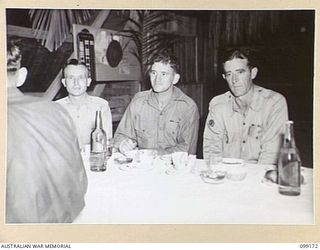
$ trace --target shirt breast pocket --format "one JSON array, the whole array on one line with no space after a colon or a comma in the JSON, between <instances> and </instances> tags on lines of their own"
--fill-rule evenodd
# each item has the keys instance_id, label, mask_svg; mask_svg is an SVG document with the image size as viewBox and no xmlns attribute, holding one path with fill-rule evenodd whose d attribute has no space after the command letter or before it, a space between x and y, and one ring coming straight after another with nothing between
<instances>
[{"instance_id":1,"label":"shirt breast pocket","mask_svg":"<svg viewBox=\"0 0 320 250\"><path fill-rule=\"evenodd\" d=\"M152 139L154 138L151 121L147 120L139 120L135 125L135 127L134 127L138 143L138 146L141 148L145 148L152 147Z\"/></svg>"},{"instance_id":2,"label":"shirt breast pocket","mask_svg":"<svg viewBox=\"0 0 320 250\"><path fill-rule=\"evenodd\" d=\"M169 122L167 122L166 127L167 133L171 136L175 138L177 137L179 128L179 121L173 120L169 120Z\"/></svg>"},{"instance_id":3,"label":"shirt breast pocket","mask_svg":"<svg viewBox=\"0 0 320 250\"><path fill-rule=\"evenodd\" d=\"M254 141L259 141L261 140L262 132L262 126L258 124L253 124L249 127L248 132L248 136Z\"/></svg>"}]
</instances>

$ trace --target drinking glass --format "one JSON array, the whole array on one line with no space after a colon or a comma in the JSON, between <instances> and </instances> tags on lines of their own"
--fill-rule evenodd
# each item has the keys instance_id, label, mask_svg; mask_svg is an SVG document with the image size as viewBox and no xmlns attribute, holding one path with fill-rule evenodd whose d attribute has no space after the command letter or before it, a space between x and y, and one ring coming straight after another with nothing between
<instances>
[{"instance_id":1,"label":"drinking glass","mask_svg":"<svg viewBox=\"0 0 320 250\"><path fill-rule=\"evenodd\" d=\"M215 173L226 174L226 171L223 166L222 161L222 156L216 155L210 155L208 168L208 172L210 173L214 172Z\"/></svg>"}]
</instances>

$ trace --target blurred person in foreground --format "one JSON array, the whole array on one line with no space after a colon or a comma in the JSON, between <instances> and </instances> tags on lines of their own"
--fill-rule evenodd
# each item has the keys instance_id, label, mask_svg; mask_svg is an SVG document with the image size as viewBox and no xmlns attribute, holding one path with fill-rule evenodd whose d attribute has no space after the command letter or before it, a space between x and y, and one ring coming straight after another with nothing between
<instances>
[{"instance_id":1,"label":"blurred person in foreground","mask_svg":"<svg viewBox=\"0 0 320 250\"><path fill-rule=\"evenodd\" d=\"M198 136L199 118L199 114L197 106L195 102L174 85L178 83L180 76L176 57L167 53L163 53L155 56L149 69L149 73L152 89L137 93L127 108L116 131L114 139L114 146L119 149L122 154L137 147L141 149L156 149L159 154L167 154L180 151L192 154L196 154L196 149Z\"/></svg>"},{"instance_id":2,"label":"blurred person in foreground","mask_svg":"<svg viewBox=\"0 0 320 250\"><path fill-rule=\"evenodd\" d=\"M40 98L25 95L17 88L23 84L27 75L27 69L21 66L22 55L20 49L13 40L7 43L7 91L8 95L7 126L7 160L6 183L6 223L65 223L72 222L84 207L84 198L87 188L87 179L81 156L73 122L65 110L57 104Z\"/></svg>"},{"instance_id":3,"label":"blurred person in foreground","mask_svg":"<svg viewBox=\"0 0 320 250\"><path fill-rule=\"evenodd\" d=\"M284 131L284 125L288 118L288 112L286 100L282 95L274 91L258 86L253 82L259 72L253 56L250 50L236 49L225 53L222 63L224 73L222 76L227 81L230 91L217 96L212 99L209 105L209 113L206 121L203 139L203 148L204 158L207 159L211 156L218 156L244 159L249 162L264 164L276 164L281 144L281 137Z\"/></svg>"},{"instance_id":4,"label":"blurred person in foreground","mask_svg":"<svg viewBox=\"0 0 320 250\"><path fill-rule=\"evenodd\" d=\"M99 97L89 95L86 89L90 86L92 79L88 77L88 70L86 66L75 59L71 59L65 67L63 71L64 75L62 82L68 93L68 96L55 101L64 107L72 118L76 127L77 134L81 149L86 145L90 144L90 135L95 126L95 116L97 110L101 110L102 118L102 126L110 140L112 137L112 117L108 102L104 99Z\"/></svg>"}]
</instances>

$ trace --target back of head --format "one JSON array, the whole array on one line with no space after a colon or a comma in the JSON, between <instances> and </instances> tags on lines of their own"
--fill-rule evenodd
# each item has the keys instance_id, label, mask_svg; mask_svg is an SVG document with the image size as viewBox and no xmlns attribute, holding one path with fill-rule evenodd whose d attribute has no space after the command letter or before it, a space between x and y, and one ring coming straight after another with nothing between
<instances>
[{"instance_id":1,"label":"back of head","mask_svg":"<svg viewBox=\"0 0 320 250\"><path fill-rule=\"evenodd\" d=\"M20 69L21 65L21 61L22 57L21 51L18 45L16 40L8 40L7 45L7 72L15 72Z\"/></svg>"},{"instance_id":2,"label":"back of head","mask_svg":"<svg viewBox=\"0 0 320 250\"><path fill-rule=\"evenodd\" d=\"M176 72L174 73L179 73L179 67L178 60L176 56L166 51L159 53L154 55L151 60L151 67L154 63L159 62L166 64L169 64L172 69Z\"/></svg>"}]
</instances>

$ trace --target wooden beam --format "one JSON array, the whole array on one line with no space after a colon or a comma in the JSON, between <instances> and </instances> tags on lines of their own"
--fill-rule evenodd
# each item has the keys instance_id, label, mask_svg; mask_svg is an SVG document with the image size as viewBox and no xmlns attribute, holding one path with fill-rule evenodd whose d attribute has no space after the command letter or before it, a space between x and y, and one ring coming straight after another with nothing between
<instances>
[{"instance_id":1,"label":"wooden beam","mask_svg":"<svg viewBox=\"0 0 320 250\"><path fill-rule=\"evenodd\" d=\"M61 69L49 87L45 92L43 96L45 98L51 100L56 96L61 87L62 71L62 69ZM110 12L110 10L101 10L95 19L91 26L94 28L101 28L101 27L108 16ZM69 58L68 60L75 57L75 52L73 52Z\"/></svg>"},{"instance_id":2,"label":"wooden beam","mask_svg":"<svg viewBox=\"0 0 320 250\"><path fill-rule=\"evenodd\" d=\"M18 26L12 25L7 25L7 34L10 36L16 36L24 38L36 39L34 36L34 32L32 29L32 28ZM67 42L72 43L72 36L71 34L66 38L65 42ZM40 38L42 39L46 34L48 32L44 31L41 34Z\"/></svg>"},{"instance_id":3,"label":"wooden beam","mask_svg":"<svg viewBox=\"0 0 320 250\"><path fill-rule=\"evenodd\" d=\"M91 25L92 27L97 28L101 28L103 24L109 15L110 14L110 10L101 10Z\"/></svg>"}]
</instances>

